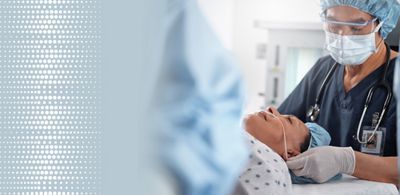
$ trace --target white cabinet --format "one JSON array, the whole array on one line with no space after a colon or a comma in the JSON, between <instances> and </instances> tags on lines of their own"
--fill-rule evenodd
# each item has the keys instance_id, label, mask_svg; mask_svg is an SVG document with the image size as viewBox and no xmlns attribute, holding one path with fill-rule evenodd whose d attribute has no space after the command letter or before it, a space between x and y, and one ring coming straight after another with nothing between
<instances>
[{"instance_id":1,"label":"white cabinet","mask_svg":"<svg viewBox=\"0 0 400 195\"><path fill-rule=\"evenodd\" d=\"M326 54L324 51L325 38L321 23L276 23L257 21L256 24L257 28L266 30L267 41L266 78L266 88L264 93L265 101L265 106L274 105L278 107L300 81L302 78L314 64L318 58Z\"/></svg>"}]
</instances>

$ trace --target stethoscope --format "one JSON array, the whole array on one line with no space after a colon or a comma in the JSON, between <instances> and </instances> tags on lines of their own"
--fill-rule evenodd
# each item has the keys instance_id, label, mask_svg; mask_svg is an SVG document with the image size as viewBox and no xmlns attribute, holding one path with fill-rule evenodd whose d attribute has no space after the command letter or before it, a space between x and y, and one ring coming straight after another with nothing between
<instances>
[{"instance_id":1,"label":"stethoscope","mask_svg":"<svg viewBox=\"0 0 400 195\"><path fill-rule=\"evenodd\" d=\"M380 81L375 84L370 88L366 99L364 104L364 108L358 125L356 137L355 139L361 144L365 144L370 142L375 134L379 126L388 107L392 97L392 90L386 78L390 60L390 50L389 46L385 43L386 49L386 62L384 72L382 77ZM362 141L359 136L360 132L361 126L370 103L375 92L376 88L384 88L387 92L386 99L383 106L379 119L376 125L372 134L368 137L367 141ZM322 83L315 101L315 104L308 109L307 114L307 118L308 116L313 123L318 117L320 112L320 102L322 95L322 93L327 84L328 80L332 77L334 71L338 65L336 62L335 62L327 74L325 78Z\"/></svg>"}]
</instances>

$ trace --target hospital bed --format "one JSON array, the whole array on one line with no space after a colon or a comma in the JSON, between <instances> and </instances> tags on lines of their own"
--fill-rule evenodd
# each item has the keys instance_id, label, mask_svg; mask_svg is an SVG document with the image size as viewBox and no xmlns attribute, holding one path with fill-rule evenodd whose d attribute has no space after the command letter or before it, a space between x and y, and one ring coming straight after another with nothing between
<instances>
[{"instance_id":1,"label":"hospital bed","mask_svg":"<svg viewBox=\"0 0 400 195\"><path fill-rule=\"evenodd\" d=\"M391 184L370 181L362 180L356 178L348 175L343 175L343 178L339 180L326 183L322 184L305 184L307 185L295 184L293 186L293 195L301 195L305 194L310 195L322 195L320 194L329 195L398 195L399 193L395 185Z\"/></svg>"}]
</instances>

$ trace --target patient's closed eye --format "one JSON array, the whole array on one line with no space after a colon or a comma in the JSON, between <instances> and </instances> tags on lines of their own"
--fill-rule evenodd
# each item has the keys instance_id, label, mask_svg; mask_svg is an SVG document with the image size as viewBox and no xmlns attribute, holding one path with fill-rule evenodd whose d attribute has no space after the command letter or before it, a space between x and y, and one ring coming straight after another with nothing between
<instances>
[{"instance_id":1,"label":"patient's closed eye","mask_svg":"<svg viewBox=\"0 0 400 195\"><path fill-rule=\"evenodd\" d=\"M292 120L290 115L285 115L284 118L291 124L293 124Z\"/></svg>"}]
</instances>

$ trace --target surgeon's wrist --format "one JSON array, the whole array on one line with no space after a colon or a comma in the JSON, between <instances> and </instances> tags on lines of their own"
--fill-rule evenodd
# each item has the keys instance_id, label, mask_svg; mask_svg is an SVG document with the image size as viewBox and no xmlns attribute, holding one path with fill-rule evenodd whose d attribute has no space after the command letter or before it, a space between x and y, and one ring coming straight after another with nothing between
<instances>
[{"instance_id":1,"label":"surgeon's wrist","mask_svg":"<svg viewBox=\"0 0 400 195\"><path fill-rule=\"evenodd\" d=\"M345 148L340 148L342 152L343 156L342 154L342 168L341 173L342 173L346 174L351 175L354 173L355 167L355 161L356 161L355 157L355 153L352 147L343 147Z\"/></svg>"}]
</instances>

